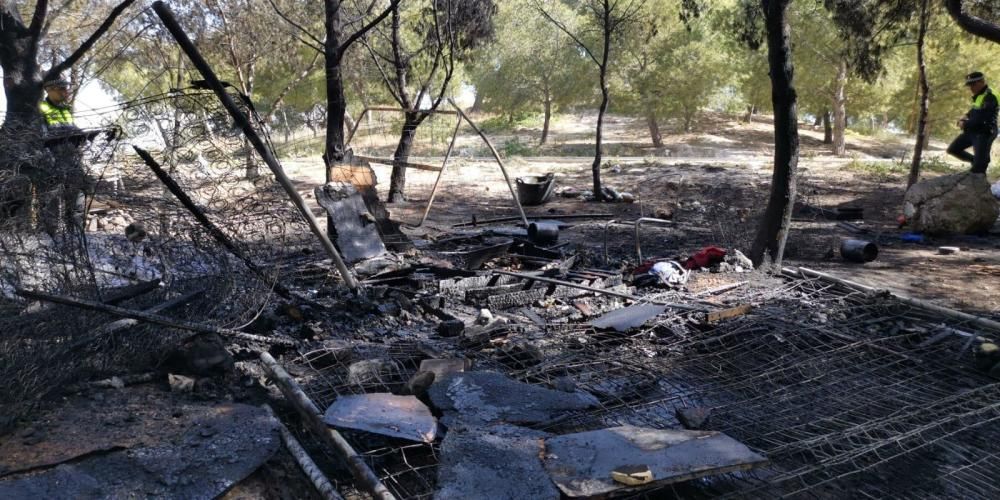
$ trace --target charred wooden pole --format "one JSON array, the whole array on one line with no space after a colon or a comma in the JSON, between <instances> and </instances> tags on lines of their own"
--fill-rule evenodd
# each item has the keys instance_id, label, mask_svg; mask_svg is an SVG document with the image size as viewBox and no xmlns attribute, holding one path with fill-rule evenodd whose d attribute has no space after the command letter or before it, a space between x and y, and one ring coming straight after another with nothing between
<instances>
[{"instance_id":1,"label":"charred wooden pole","mask_svg":"<svg viewBox=\"0 0 1000 500\"><path fill-rule=\"evenodd\" d=\"M262 408L278 421L279 429L284 443L288 452L295 460L304 474L308 477L319 495L325 500L343 500L343 498L329 481L299 442L287 427L282 423L278 419L273 410L269 405L265 404Z\"/></svg>"},{"instance_id":2,"label":"charred wooden pole","mask_svg":"<svg viewBox=\"0 0 1000 500\"><path fill-rule=\"evenodd\" d=\"M44 301L77 308L105 313L153 324L199 333L209 333L254 342L292 346L296 345L294 341L285 339L267 337L214 326L168 318L157 314L114 306L78 298L61 296L17 288L16 293L25 298Z\"/></svg>"},{"instance_id":3,"label":"charred wooden pole","mask_svg":"<svg viewBox=\"0 0 1000 500\"><path fill-rule=\"evenodd\" d=\"M346 464L355 480L377 500L395 500L395 496L386 488L364 460L343 437L340 433L326 425L322 420L320 411L282 366L268 352L262 352L260 357L266 372L282 393L287 401L294 407L304 420L309 429L327 446L337 453Z\"/></svg>"},{"instance_id":4,"label":"charred wooden pole","mask_svg":"<svg viewBox=\"0 0 1000 500\"><path fill-rule=\"evenodd\" d=\"M319 225L315 217L284 171L273 154L252 126L247 116L227 93L216 75L176 20L170 8L160 0L153 3L153 9L171 34L213 91L239 127L270 169L293 203L307 221L311 231L320 241L324 249L335 265L349 288L354 289L358 288L358 283L347 267L336 248Z\"/></svg>"},{"instance_id":5,"label":"charred wooden pole","mask_svg":"<svg viewBox=\"0 0 1000 500\"><path fill-rule=\"evenodd\" d=\"M248 269L266 281L268 281L269 277L223 231L210 220L204 212L148 152L136 146L132 146L134 150L165 186L209 233L215 240L233 255L242 261ZM289 290L277 282L274 286L275 293L286 299L293 299Z\"/></svg>"}]
</instances>

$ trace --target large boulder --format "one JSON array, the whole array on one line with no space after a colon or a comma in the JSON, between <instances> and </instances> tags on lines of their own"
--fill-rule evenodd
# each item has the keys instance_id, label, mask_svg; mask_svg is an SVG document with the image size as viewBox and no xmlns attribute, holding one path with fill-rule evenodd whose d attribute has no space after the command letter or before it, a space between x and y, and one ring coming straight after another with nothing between
<instances>
[{"instance_id":1,"label":"large boulder","mask_svg":"<svg viewBox=\"0 0 1000 500\"><path fill-rule=\"evenodd\" d=\"M1000 214L1000 207L990 191L990 185L984 174L963 173L937 177L917 183L907 191L904 203L904 213L915 231L919 231L929 234L970 234L988 231L993 225Z\"/></svg>"}]
</instances>

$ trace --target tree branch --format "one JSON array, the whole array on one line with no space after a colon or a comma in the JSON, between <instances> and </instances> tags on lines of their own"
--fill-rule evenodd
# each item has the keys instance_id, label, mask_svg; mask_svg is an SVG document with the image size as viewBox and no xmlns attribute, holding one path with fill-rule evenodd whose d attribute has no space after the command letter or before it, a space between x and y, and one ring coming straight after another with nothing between
<instances>
[{"instance_id":1,"label":"tree branch","mask_svg":"<svg viewBox=\"0 0 1000 500\"><path fill-rule=\"evenodd\" d=\"M74 65L86 52L90 50L97 40L107 32L122 13L136 1L134 0L124 0L116 6L105 20L90 37L86 40L72 53L62 62L52 67L46 74L44 79L47 80L56 77L68 68Z\"/></svg>"},{"instance_id":2,"label":"tree branch","mask_svg":"<svg viewBox=\"0 0 1000 500\"><path fill-rule=\"evenodd\" d=\"M28 28L28 32L33 35L39 35L45 22L48 10L48 0L38 0L35 9L33 13L32 20Z\"/></svg>"},{"instance_id":3,"label":"tree branch","mask_svg":"<svg viewBox=\"0 0 1000 500\"><path fill-rule=\"evenodd\" d=\"M342 58L347 48L355 42L371 29L382 21L400 4L401 0L392 0L389 6L373 20L363 26L357 31L351 35L343 42L339 46L337 57Z\"/></svg>"},{"instance_id":4,"label":"tree branch","mask_svg":"<svg viewBox=\"0 0 1000 500\"><path fill-rule=\"evenodd\" d=\"M964 11L962 0L946 0L945 3L948 13L962 29L976 36L996 43L1000 43L1000 26L968 13Z\"/></svg>"},{"instance_id":5,"label":"tree branch","mask_svg":"<svg viewBox=\"0 0 1000 500\"><path fill-rule=\"evenodd\" d=\"M300 38L298 39L310 47L321 52L324 50L319 48L324 46L324 42L320 40L304 27L293 20L281 11L275 3L274 0L268 0L273 9L284 21L292 26L308 37L312 43L308 43Z\"/></svg>"},{"instance_id":6,"label":"tree branch","mask_svg":"<svg viewBox=\"0 0 1000 500\"><path fill-rule=\"evenodd\" d=\"M598 59L592 52L587 45L583 42L567 28L564 24L557 20L546 11L539 5L536 4L535 7L545 18L573 40L575 44L579 46L596 65L601 66L601 63Z\"/></svg>"}]
</instances>

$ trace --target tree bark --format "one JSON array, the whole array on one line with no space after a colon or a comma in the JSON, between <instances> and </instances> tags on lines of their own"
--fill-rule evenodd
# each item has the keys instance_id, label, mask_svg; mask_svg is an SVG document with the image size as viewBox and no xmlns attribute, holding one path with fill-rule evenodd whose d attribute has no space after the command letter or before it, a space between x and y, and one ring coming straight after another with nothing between
<instances>
[{"instance_id":1,"label":"tree bark","mask_svg":"<svg viewBox=\"0 0 1000 500\"><path fill-rule=\"evenodd\" d=\"M654 113L647 113L647 123L654 148L661 148L664 146L662 136L657 119Z\"/></svg>"},{"instance_id":2,"label":"tree bark","mask_svg":"<svg viewBox=\"0 0 1000 500\"><path fill-rule=\"evenodd\" d=\"M978 17L965 12L963 6L963 0L946 0L945 5L949 14L963 30L969 33L996 43L1000 43L1000 26Z\"/></svg>"},{"instance_id":3,"label":"tree bark","mask_svg":"<svg viewBox=\"0 0 1000 500\"><path fill-rule=\"evenodd\" d=\"M407 162L412 149L417 130L420 122L418 113L411 113L407 112L405 116L403 127L393 156L394 162L390 180L390 186L388 194L388 203L396 203L405 201L404 188L405 188L406 172L405 162Z\"/></svg>"},{"instance_id":4,"label":"tree bark","mask_svg":"<svg viewBox=\"0 0 1000 500\"><path fill-rule=\"evenodd\" d=\"M539 145L544 145L547 143L550 130L550 126L552 111L552 103L550 98L546 97L544 101L544 110L543 127L540 141Z\"/></svg>"},{"instance_id":5,"label":"tree bark","mask_svg":"<svg viewBox=\"0 0 1000 500\"><path fill-rule=\"evenodd\" d=\"M768 254L776 266L780 267L790 225L796 190L799 139L797 127L796 93L793 83L793 65L790 40L791 32L786 15L790 0L762 0L767 32L768 59L772 85L772 100L774 108L775 151L771 190L767 206L759 226L751 251L751 258L756 265L763 263Z\"/></svg>"},{"instance_id":6,"label":"tree bark","mask_svg":"<svg viewBox=\"0 0 1000 500\"><path fill-rule=\"evenodd\" d=\"M841 60L838 65L833 98L832 102L833 112L833 136L832 151L834 155L840 157L846 155L846 141L845 137L846 129L846 97L845 93L848 76L847 60Z\"/></svg>"},{"instance_id":7,"label":"tree bark","mask_svg":"<svg viewBox=\"0 0 1000 500\"><path fill-rule=\"evenodd\" d=\"M917 134L911 166L908 178L907 188L911 186L919 180L922 153L928 139L928 130L929 86L927 78L924 49L925 37L929 19L928 0L922 0L921 4L920 19L917 42L917 63L918 67L920 96L917 126Z\"/></svg>"},{"instance_id":8,"label":"tree bark","mask_svg":"<svg viewBox=\"0 0 1000 500\"><path fill-rule=\"evenodd\" d=\"M829 110L825 110L822 115L822 124L824 128L824 135L823 144L833 144L833 129L832 124L831 113Z\"/></svg>"},{"instance_id":9,"label":"tree bark","mask_svg":"<svg viewBox=\"0 0 1000 500\"><path fill-rule=\"evenodd\" d=\"M609 3L605 2L603 17L603 47L602 56L599 66L600 87L602 99L599 110L595 136L595 155L592 165L593 187L593 194L596 201L604 201L600 172L602 161L603 121L609 105L610 95L607 79L607 74L610 55L612 32L612 23Z\"/></svg>"},{"instance_id":10,"label":"tree bark","mask_svg":"<svg viewBox=\"0 0 1000 500\"><path fill-rule=\"evenodd\" d=\"M325 150L323 156L326 166L326 183L332 180L333 167L344 160L345 148L344 119L347 107L341 65L340 43L343 36L343 25L341 15L341 2L337 0L324 0L325 12L325 25L327 37L324 42L327 103Z\"/></svg>"}]
</instances>

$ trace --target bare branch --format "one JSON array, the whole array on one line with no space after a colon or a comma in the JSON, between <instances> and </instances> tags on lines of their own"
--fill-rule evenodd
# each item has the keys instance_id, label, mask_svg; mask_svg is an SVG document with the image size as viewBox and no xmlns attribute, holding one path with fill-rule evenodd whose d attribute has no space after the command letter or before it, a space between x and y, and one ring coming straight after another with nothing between
<instances>
[{"instance_id":1,"label":"bare branch","mask_svg":"<svg viewBox=\"0 0 1000 500\"><path fill-rule=\"evenodd\" d=\"M324 52L324 42L320 40L304 27L293 20L281 11L274 1L275 0L267 0L272 7L272 8L283 20L306 36L312 42L307 42L299 38L300 42L301 41L310 47L321 52Z\"/></svg>"},{"instance_id":2,"label":"bare branch","mask_svg":"<svg viewBox=\"0 0 1000 500\"><path fill-rule=\"evenodd\" d=\"M134 0L122 0L111 12L105 20L90 37L83 42L79 47L64 60L60 63L52 67L45 75L46 80L57 76L68 68L73 66L80 58L90 50L97 41L101 37L107 32L122 13L136 1Z\"/></svg>"},{"instance_id":3,"label":"bare branch","mask_svg":"<svg viewBox=\"0 0 1000 500\"><path fill-rule=\"evenodd\" d=\"M317 52L307 67L288 83L279 93L263 121L267 123L292 89L310 75L316 67L319 60L320 52Z\"/></svg>"},{"instance_id":4,"label":"bare branch","mask_svg":"<svg viewBox=\"0 0 1000 500\"><path fill-rule=\"evenodd\" d=\"M1000 26L964 11L963 0L946 0L945 4L949 14L962 29L976 36L992 41L996 43L1000 43Z\"/></svg>"},{"instance_id":5,"label":"bare branch","mask_svg":"<svg viewBox=\"0 0 1000 500\"><path fill-rule=\"evenodd\" d=\"M386 9L370 22L363 26L357 31L351 35L343 42L339 45L337 57L342 58L346 49L366 33L385 19L400 4L401 0L392 0L388 8Z\"/></svg>"},{"instance_id":6,"label":"bare branch","mask_svg":"<svg viewBox=\"0 0 1000 500\"><path fill-rule=\"evenodd\" d=\"M367 49L387 88L394 99L402 106L404 106L401 98L397 94L391 79L385 71L378 59L385 57L375 51L364 36L361 40L362 45Z\"/></svg>"},{"instance_id":7,"label":"bare branch","mask_svg":"<svg viewBox=\"0 0 1000 500\"><path fill-rule=\"evenodd\" d=\"M535 8L550 22L554 25L561 31L570 37L586 54L593 62L599 66L601 66L601 62L593 53L588 46L568 29L564 24L553 17L539 5L535 3Z\"/></svg>"}]
</instances>

